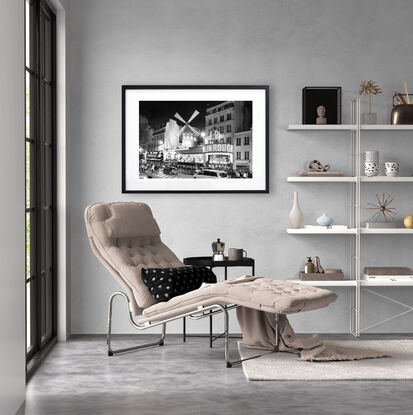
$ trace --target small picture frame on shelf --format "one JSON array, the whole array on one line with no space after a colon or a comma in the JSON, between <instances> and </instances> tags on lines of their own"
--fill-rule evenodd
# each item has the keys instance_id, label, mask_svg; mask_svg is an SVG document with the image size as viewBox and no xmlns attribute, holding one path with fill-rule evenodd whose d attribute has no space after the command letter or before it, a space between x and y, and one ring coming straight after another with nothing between
<instances>
[{"instance_id":1,"label":"small picture frame on shelf","mask_svg":"<svg viewBox=\"0 0 413 415\"><path fill-rule=\"evenodd\" d=\"M302 122L304 124L316 124L320 125L327 124L341 124L341 108L342 104L341 91L341 87L303 87Z\"/></svg>"}]
</instances>

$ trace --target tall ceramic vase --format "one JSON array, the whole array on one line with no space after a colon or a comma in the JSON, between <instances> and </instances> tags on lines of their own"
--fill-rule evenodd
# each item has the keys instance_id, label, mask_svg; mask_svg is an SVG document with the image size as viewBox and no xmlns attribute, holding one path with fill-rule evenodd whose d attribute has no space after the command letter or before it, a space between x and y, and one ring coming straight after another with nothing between
<instances>
[{"instance_id":1,"label":"tall ceramic vase","mask_svg":"<svg viewBox=\"0 0 413 415\"><path fill-rule=\"evenodd\" d=\"M302 226L303 218L303 214L299 206L298 197L298 192L294 192L294 201L293 206L289 214L289 220L292 228L297 229L301 227Z\"/></svg>"}]
</instances>

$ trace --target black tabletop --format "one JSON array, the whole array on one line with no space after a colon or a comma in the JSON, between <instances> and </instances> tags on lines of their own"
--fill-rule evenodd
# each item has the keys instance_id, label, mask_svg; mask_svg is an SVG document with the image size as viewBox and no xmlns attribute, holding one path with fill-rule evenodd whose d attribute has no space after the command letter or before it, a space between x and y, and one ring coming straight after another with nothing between
<instances>
[{"instance_id":1,"label":"black tabletop","mask_svg":"<svg viewBox=\"0 0 413 415\"><path fill-rule=\"evenodd\" d=\"M183 259L183 263L186 265L199 265L213 267L229 267L250 266L254 266L255 260L252 258L246 257L240 260L235 261L231 260L232 261L228 260L228 257L225 257L225 260L221 261L213 261L212 256L200 256L196 257L188 257Z\"/></svg>"}]
</instances>

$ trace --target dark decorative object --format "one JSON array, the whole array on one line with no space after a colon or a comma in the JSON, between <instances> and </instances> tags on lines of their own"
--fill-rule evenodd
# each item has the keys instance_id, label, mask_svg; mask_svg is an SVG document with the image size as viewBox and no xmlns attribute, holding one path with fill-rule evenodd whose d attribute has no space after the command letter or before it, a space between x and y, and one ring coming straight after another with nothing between
<instances>
[{"instance_id":1,"label":"dark decorative object","mask_svg":"<svg viewBox=\"0 0 413 415\"><path fill-rule=\"evenodd\" d=\"M413 124L413 103L408 104L404 98L407 95L396 92L395 91L393 98L393 107L391 115L391 125L406 125ZM394 100L397 96L399 104L395 106Z\"/></svg>"},{"instance_id":2,"label":"dark decorative object","mask_svg":"<svg viewBox=\"0 0 413 415\"><path fill-rule=\"evenodd\" d=\"M268 149L269 111L268 86L123 86L122 87L122 193L269 193L269 156Z\"/></svg>"},{"instance_id":3,"label":"dark decorative object","mask_svg":"<svg viewBox=\"0 0 413 415\"><path fill-rule=\"evenodd\" d=\"M318 107L322 106L326 108L322 117L326 117L326 124L341 124L341 87L305 87L303 90L303 124L317 124L318 111Z\"/></svg>"},{"instance_id":4,"label":"dark decorative object","mask_svg":"<svg viewBox=\"0 0 413 415\"><path fill-rule=\"evenodd\" d=\"M142 269L141 273L143 282L147 287L150 293L157 302L168 301L172 298L200 288L203 282L210 283L216 283L216 276L211 270L203 266L186 266L188 267L166 268L154 268Z\"/></svg>"}]
</instances>

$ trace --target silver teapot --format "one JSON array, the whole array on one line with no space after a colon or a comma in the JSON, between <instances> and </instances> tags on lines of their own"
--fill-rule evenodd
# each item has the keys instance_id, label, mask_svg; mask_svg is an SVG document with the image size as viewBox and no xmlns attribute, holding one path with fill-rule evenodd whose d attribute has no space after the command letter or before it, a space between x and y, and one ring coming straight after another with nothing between
<instances>
[{"instance_id":1,"label":"silver teapot","mask_svg":"<svg viewBox=\"0 0 413 415\"><path fill-rule=\"evenodd\" d=\"M220 238L218 238L217 241L211 243L213 254L212 259L215 261L222 261L225 259L224 256L225 243L220 240Z\"/></svg>"}]
</instances>

